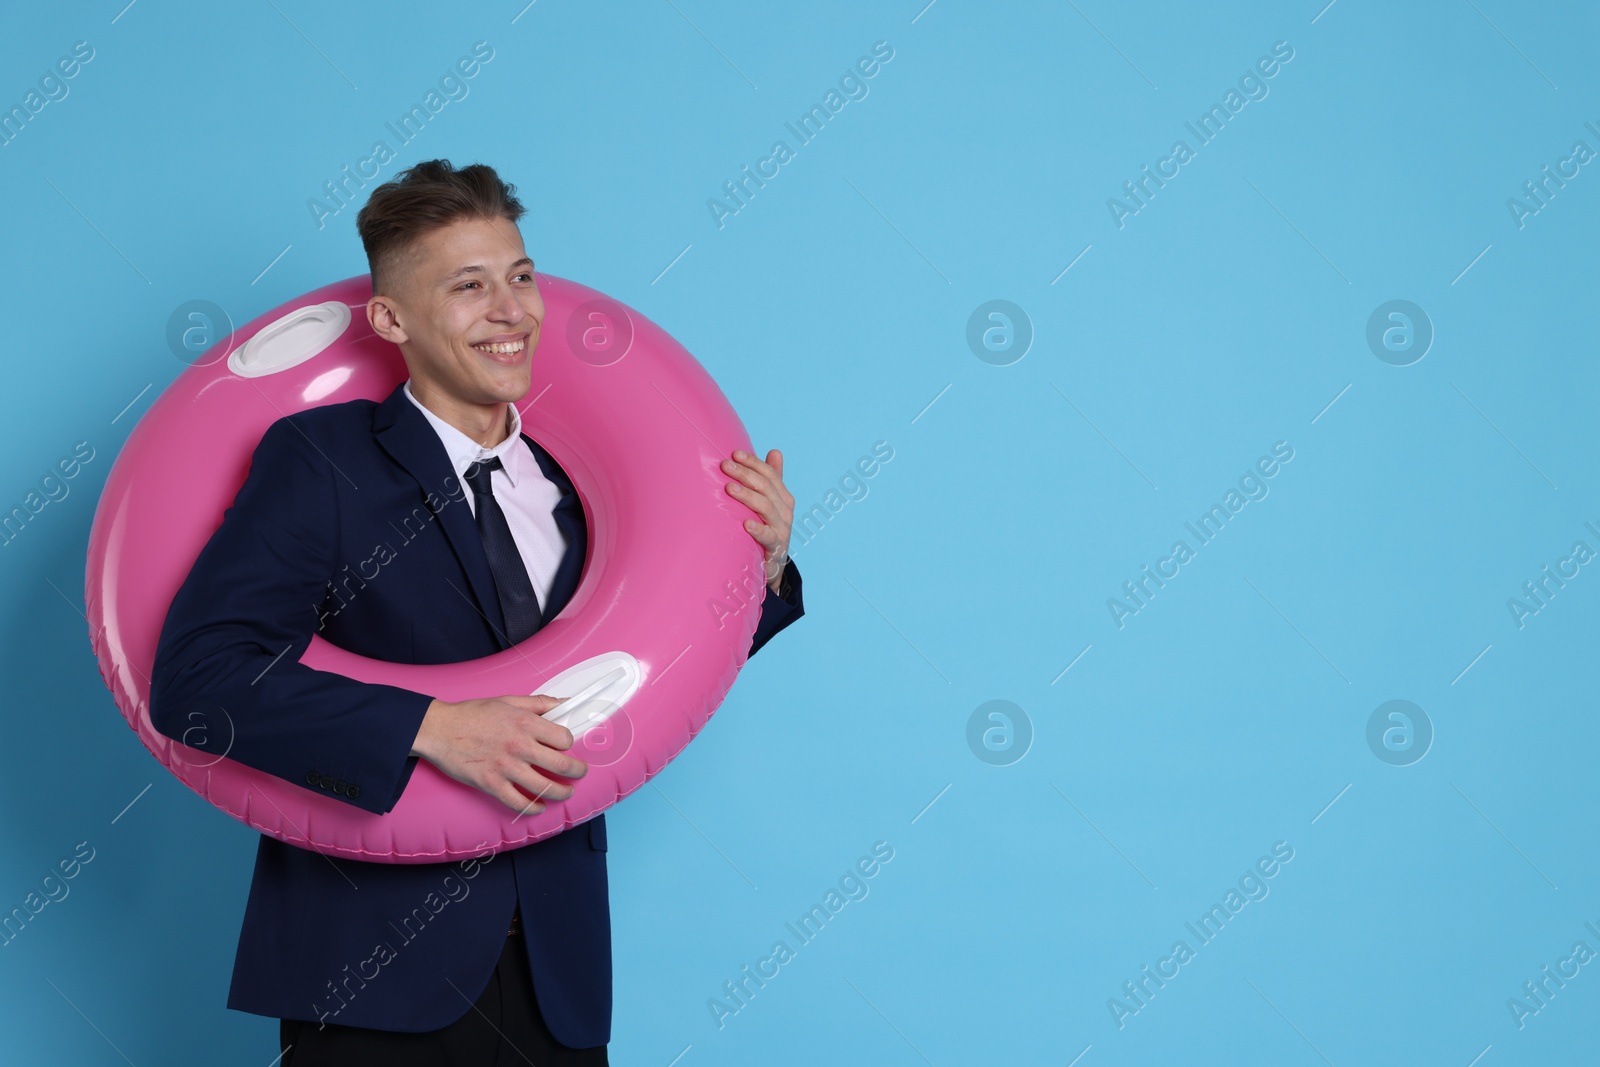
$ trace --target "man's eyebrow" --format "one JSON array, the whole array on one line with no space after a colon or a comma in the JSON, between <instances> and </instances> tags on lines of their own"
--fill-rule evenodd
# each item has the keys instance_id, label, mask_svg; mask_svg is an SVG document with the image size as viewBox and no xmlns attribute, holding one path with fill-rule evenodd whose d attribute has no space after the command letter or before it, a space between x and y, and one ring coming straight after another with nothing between
<instances>
[{"instance_id":1,"label":"man's eyebrow","mask_svg":"<svg viewBox=\"0 0 1600 1067\"><path fill-rule=\"evenodd\" d=\"M447 283L465 275L485 272L486 268L478 264L472 264L457 269L446 276L442 281ZM531 268L535 265L530 257L524 257L510 264L510 270L525 266Z\"/></svg>"}]
</instances>

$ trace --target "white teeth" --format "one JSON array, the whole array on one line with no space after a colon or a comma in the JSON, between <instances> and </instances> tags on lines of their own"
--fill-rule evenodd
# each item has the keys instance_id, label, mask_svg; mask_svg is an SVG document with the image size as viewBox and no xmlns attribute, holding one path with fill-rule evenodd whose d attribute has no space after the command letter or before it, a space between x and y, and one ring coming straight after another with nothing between
<instances>
[{"instance_id":1,"label":"white teeth","mask_svg":"<svg viewBox=\"0 0 1600 1067\"><path fill-rule=\"evenodd\" d=\"M472 346L479 350L499 354L511 354L522 351L525 345L523 341L518 342L491 344L480 344Z\"/></svg>"}]
</instances>

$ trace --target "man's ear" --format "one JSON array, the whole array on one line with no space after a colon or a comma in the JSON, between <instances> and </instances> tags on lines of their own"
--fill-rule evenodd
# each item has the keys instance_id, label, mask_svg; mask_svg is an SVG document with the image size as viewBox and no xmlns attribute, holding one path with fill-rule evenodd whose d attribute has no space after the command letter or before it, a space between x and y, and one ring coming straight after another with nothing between
<instances>
[{"instance_id":1,"label":"man's ear","mask_svg":"<svg viewBox=\"0 0 1600 1067\"><path fill-rule=\"evenodd\" d=\"M408 334L398 320L396 306L391 297L375 295L369 299L366 306L367 318L375 334L384 339L399 346L409 340Z\"/></svg>"}]
</instances>

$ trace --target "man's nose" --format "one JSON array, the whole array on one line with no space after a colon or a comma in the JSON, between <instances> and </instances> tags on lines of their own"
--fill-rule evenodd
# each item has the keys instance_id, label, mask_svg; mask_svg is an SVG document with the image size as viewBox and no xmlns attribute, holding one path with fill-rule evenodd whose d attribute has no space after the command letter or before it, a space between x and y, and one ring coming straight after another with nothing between
<instances>
[{"instance_id":1,"label":"man's nose","mask_svg":"<svg viewBox=\"0 0 1600 1067\"><path fill-rule=\"evenodd\" d=\"M524 316L525 312L515 293L508 288L501 288L498 292L493 308L493 316L500 321L511 322L519 322Z\"/></svg>"}]
</instances>

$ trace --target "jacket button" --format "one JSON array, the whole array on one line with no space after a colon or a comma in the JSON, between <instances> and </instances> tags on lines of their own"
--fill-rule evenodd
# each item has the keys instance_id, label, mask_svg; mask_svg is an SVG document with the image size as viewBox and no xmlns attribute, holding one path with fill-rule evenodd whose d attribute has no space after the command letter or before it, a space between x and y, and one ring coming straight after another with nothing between
<instances>
[{"instance_id":1,"label":"jacket button","mask_svg":"<svg viewBox=\"0 0 1600 1067\"><path fill-rule=\"evenodd\" d=\"M320 775L314 770L307 772L306 781L309 786L318 786L320 779Z\"/></svg>"},{"instance_id":2,"label":"jacket button","mask_svg":"<svg viewBox=\"0 0 1600 1067\"><path fill-rule=\"evenodd\" d=\"M340 795L345 795L347 788L347 783L342 780L338 780L333 784L332 789L333 792Z\"/></svg>"},{"instance_id":3,"label":"jacket button","mask_svg":"<svg viewBox=\"0 0 1600 1067\"><path fill-rule=\"evenodd\" d=\"M331 789L334 781L332 777L327 775L320 776L319 784L322 789Z\"/></svg>"},{"instance_id":4,"label":"jacket button","mask_svg":"<svg viewBox=\"0 0 1600 1067\"><path fill-rule=\"evenodd\" d=\"M353 799L358 797L360 793L360 787L356 784L353 783L348 786L346 794L349 798Z\"/></svg>"}]
</instances>

